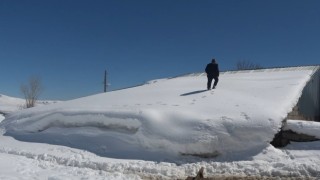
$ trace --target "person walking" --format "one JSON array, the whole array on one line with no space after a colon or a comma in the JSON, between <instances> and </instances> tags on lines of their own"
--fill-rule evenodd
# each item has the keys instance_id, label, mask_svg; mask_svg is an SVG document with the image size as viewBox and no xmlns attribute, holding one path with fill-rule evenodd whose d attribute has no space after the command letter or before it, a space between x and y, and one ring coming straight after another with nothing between
<instances>
[{"instance_id":1,"label":"person walking","mask_svg":"<svg viewBox=\"0 0 320 180\"><path fill-rule=\"evenodd\" d=\"M213 58L211 63L207 64L207 65L205 69L205 71L207 74L208 81L207 82L207 90L210 90L211 88L212 81L214 78L214 84L212 89L215 89L216 85L217 86L219 79L219 68L217 63L215 59Z\"/></svg>"}]
</instances>

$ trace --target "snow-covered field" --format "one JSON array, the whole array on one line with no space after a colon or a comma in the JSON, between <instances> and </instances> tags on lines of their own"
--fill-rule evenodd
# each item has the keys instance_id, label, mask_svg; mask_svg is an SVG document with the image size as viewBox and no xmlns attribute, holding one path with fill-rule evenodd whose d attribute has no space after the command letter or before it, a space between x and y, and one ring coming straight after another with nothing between
<instances>
[{"instance_id":1,"label":"snow-covered field","mask_svg":"<svg viewBox=\"0 0 320 180\"><path fill-rule=\"evenodd\" d=\"M203 74L199 74L169 79L154 80L145 85L127 89L105 93L69 101L15 112L6 117L0 124L0 179L154 179L183 179L189 176L194 176L201 167L205 167L205 176L215 176L220 175L231 176L308 177L320 177L320 169L318 165L320 161L320 142L304 143L294 143L282 149L277 149L270 145L274 136L281 128L283 119L296 103L304 86L313 72L312 68L296 69L281 69L222 73L217 89L205 92L206 78ZM320 127L319 123L306 124L299 121L289 121L287 128L301 132L308 132L318 137L317 131Z\"/></svg>"},{"instance_id":2,"label":"snow-covered field","mask_svg":"<svg viewBox=\"0 0 320 180\"><path fill-rule=\"evenodd\" d=\"M1 117L1 113L9 113L24 109L25 104L25 100L20 98L11 97L4 95L0 94L0 115ZM50 101L39 100L38 102L37 100L36 106L39 106L51 104L61 102L59 101L54 101L50 100Z\"/></svg>"},{"instance_id":3,"label":"snow-covered field","mask_svg":"<svg viewBox=\"0 0 320 180\"><path fill-rule=\"evenodd\" d=\"M0 94L0 112L3 113L8 113L20 110L23 106L25 102L25 100L18 98L11 97Z\"/></svg>"}]
</instances>

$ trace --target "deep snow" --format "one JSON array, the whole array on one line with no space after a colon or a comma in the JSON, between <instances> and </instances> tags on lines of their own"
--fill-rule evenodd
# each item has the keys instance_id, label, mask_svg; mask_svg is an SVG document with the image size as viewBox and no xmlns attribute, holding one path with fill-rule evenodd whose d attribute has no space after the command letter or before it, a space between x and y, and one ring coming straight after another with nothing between
<instances>
[{"instance_id":1,"label":"deep snow","mask_svg":"<svg viewBox=\"0 0 320 180\"><path fill-rule=\"evenodd\" d=\"M202 74L196 74L176 78L151 81L147 85L107 93L17 112L6 118L0 125L0 129L5 136L0 136L0 156L6 162L17 158L17 163L7 163L18 169L3 172L3 177L32 178L39 177L61 179L77 179L81 177L92 179L137 179L149 177L157 177L166 179L181 178L195 174L201 167L205 167L205 173L209 176L218 175L232 175L316 177L320 176L318 166L320 162L319 153L320 142L306 143L294 143L283 149L277 149L268 144L279 130L286 115L296 103L303 87L315 69L309 66L298 70L293 68L223 73L217 89L210 91L201 90L206 86L206 77ZM299 127L301 132L306 132L319 127L318 123L301 126L301 122L288 121L287 127L293 129ZM30 161L32 165L28 168L26 164ZM10 137L28 142L20 142ZM123 159L142 159L147 161ZM211 158L201 158L197 156L205 156ZM50 172L45 175L44 171Z\"/></svg>"}]
</instances>

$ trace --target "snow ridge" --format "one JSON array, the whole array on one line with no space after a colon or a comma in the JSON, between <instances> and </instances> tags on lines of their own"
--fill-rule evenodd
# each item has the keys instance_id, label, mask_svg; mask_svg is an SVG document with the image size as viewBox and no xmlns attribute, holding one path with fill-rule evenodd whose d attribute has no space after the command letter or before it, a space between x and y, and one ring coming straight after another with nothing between
<instances>
[{"instance_id":1,"label":"snow ridge","mask_svg":"<svg viewBox=\"0 0 320 180\"><path fill-rule=\"evenodd\" d=\"M126 116L124 112L120 114L103 112L83 112L79 113L65 112L55 112L36 117L36 115L33 120L34 123L30 123L30 121L25 121L25 123L21 123L21 126L16 127L12 127L12 129L19 130L32 133L37 132L41 132L53 127L73 128L74 127L94 127L98 128L102 130L119 132L131 134L136 133L141 124L135 117L131 116Z\"/></svg>"}]
</instances>

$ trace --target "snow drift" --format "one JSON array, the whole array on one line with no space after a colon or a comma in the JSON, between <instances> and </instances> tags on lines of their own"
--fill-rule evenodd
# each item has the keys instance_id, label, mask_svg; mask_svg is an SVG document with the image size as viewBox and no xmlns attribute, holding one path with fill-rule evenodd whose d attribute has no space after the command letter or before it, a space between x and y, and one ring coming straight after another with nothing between
<instances>
[{"instance_id":1,"label":"snow drift","mask_svg":"<svg viewBox=\"0 0 320 180\"><path fill-rule=\"evenodd\" d=\"M206 86L206 76L202 74L195 74L169 79L155 80L141 86L115 91L51 105L33 108L12 114L0 124L6 130L5 134L20 140L56 144L78 148L90 151L100 155L109 157L151 160L174 160L191 155L206 157L238 155L244 152L258 153L267 147L280 128L284 119L298 100L305 85L308 81L313 70L309 68L303 68L299 70L286 68L282 69L276 69L252 71L230 72L222 73L217 89L209 91L204 90Z\"/></svg>"}]
</instances>

